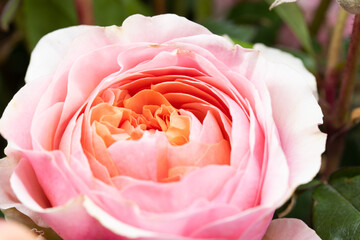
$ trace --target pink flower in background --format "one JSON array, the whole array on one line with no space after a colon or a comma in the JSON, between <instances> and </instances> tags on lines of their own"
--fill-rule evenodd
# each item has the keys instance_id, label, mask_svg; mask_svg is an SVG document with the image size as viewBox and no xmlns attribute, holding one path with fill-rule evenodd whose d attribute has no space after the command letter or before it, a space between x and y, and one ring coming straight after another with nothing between
<instances>
[{"instance_id":1,"label":"pink flower in background","mask_svg":"<svg viewBox=\"0 0 360 240\"><path fill-rule=\"evenodd\" d=\"M20 224L15 222L0 220L0 239L3 240L41 240L42 238L38 236L35 235L31 230Z\"/></svg>"},{"instance_id":2,"label":"pink flower in background","mask_svg":"<svg viewBox=\"0 0 360 240\"><path fill-rule=\"evenodd\" d=\"M206 28L175 15L161 15L150 18L135 14L125 20L122 27L77 26L56 31L45 36L34 49L26 77L26 84L14 97L7 107L0 121L0 133L8 140L7 155L0 163L0 181L3 187L0 192L0 209L15 207L42 226L50 226L64 239L154 239L262 239L276 209L284 203L298 186L311 180L318 171L326 137L317 129L322 120L322 113L317 103L314 77L306 70L300 61L288 54L256 44L254 49L245 49L209 32Z\"/></svg>"}]
</instances>

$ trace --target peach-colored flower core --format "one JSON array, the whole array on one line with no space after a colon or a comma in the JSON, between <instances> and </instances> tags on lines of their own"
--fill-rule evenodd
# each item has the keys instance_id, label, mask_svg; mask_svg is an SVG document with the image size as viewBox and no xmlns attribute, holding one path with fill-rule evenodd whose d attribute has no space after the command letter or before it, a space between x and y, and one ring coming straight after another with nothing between
<instances>
[{"instance_id":1,"label":"peach-colored flower core","mask_svg":"<svg viewBox=\"0 0 360 240\"><path fill-rule=\"evenodd\" d=\"M91 123L94 127L96 132L104 141L107 147L119 140L139 140L143 135L145 130L153 133L156 131L161 131L165 133L169 141L173 145L183 145L189 141L190 127L190 121L189 117L180 115L177 109L172 106L162 94L152 90L145 89L131 97L127 93L121 94L123 92L115 92L119 95L113 105L106 103L99 103L93 107L91 118Z\"/></svg>"},{"instance_id":2,"label":"peach-colored flower core","mask_svg":"<svg viewBox=\"0 0 360 240\"><path fill-rule=\"evenodd\" d=\"M170 145L174 147L184 145L189 142L191 124L191 120L189 116L181 115L180 111L174 107L172 105L163 94L153 89L144 89L131 96L128 91L116 88L109 88L97 97L92 104L90 116L90 122L93 132L93 148L96 157L99 162L106 167L111 177L125 175L119 170L114 161L108 153L107 149L113 144L118 141L133 141L140 140L146 131L152 134L159 132L164 133ZM218 155L213 153L213 149L221 148L229 151L228 146L228 141L224 140L219 143L208 147L204 146L198 151L205 152L205 161L187 163L183 159L179 159L172 164L169 164L168 156L159 156L157 162L157 181L164 182L178 181L186 174L209 164L229 164L229 157L221 151L222 155L219 159L226 159L221 161L209 162L207 155Z\"/></svg>"}]
</instances>

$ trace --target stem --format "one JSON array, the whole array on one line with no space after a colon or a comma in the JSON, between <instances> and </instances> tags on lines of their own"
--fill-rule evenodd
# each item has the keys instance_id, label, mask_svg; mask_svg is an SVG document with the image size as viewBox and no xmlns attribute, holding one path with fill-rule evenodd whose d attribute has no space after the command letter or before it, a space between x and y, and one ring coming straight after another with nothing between
<instances>
[{"instance_id":1,"label":"stem","mask_svg":"<svg viewBox=\"0 0 360 240\"><path fill-rule=\"evenodd\" d=\"M326 129L328 136L326 146L326 154L327 158L323 175L323 179L325 179L339 167L345 141L346 131L346 122L349 114L348 113L351 103L351 99L353 92L360 59L360 15L355 15L354 25L347 56L345 68L341 83L339 97L335 106L335 110L326 116Z\"/></svg>"},{"instance_id":2,"label":"stem","mask_svg":"<svg viewBox=\"0 0 360 240\"><path fill-rule=\"evenodd\" d=\"M347 56L347 60L344 75L341 84L340 93L338 101L335 110L335 117L336 119L334 123L336 127L340 127L345 124L348 116L348 112L351 103L351 99L353 92L360 59L360 14L355 15L355 16L351 38Z\"/></svg>"},{"instance_id":3,"label":"stem","mask_svg":"<svg viewBox=\"0 0 360 240\"><path fill-rule=\"evenodd\" d=\"M75 0L75 5L78 17L79 23L82 24L89 25L93 25L95 22L94 18L93 9L92 0Z\"/></svg>"},{"instance_id":4,"label":"stem","mask_svg":"<svg viewBox=\"0 0 360 240\"><path fill-rule=\"evenodd\" d=\"M328 136L326 143L326 158L325 167L322 176L322 180L326 180L332 173L338 169L341 162L341 159L344 148L346 134L340 131L340 133L329 133Z\"/></svg>"},{"instance_id":5,"label":"stem","mask_svg":"<svg viewBox=\"0 0 360 240\"><path fill-rule=\"evenodd\" d=\"M8 57L12 52L18 43L22 40L23 36L22 32L18 30L14 32L9 36L9 37L0 42L0 66L6 61Z\"/></svg>"},{"instance_id":6,"label":"stem","mask_svg":"<svg viewBox=\"0 0 360 240\"><path fill-rule=\"evenodd\" d=\"M341 8L339 12L336 24L332 34L332 36L328 52L327 62L325 76L325 97L327 104L328 102L329 107L333 107L335 101L336 95L336 89L338 74L336 67L339 61L339 57L341 45L343 37L343 34L347 19L348 15L346 11Z\"/></svg>"},{"instance_id":7,"label":"stem","mask_svg":"<svg viewBox=\"0 0 360 240\"><path fill-rule=\"evenodd\" d=\"M316 11L314 18L312 21L310 28L310 31L311 35L316 36L325 18L327 10L331 2L331 0L322 0L319 6Z\"/></svg>"}]
</instances>

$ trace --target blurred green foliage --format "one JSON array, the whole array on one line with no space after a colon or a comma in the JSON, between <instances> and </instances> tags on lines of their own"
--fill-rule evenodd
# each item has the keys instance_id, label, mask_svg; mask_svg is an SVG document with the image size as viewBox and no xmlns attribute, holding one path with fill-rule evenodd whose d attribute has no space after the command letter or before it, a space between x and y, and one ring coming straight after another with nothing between
<instances>
[{"instance_id":1,"label":"blurred green foliage","mask_svg":"<svg viewBox=\"0 0 360 240\"><path fill-rule=\"evenodd\" d=\"M69 26L78 24L74 3L72 0L60 0L62 1L54 0L23 0L22 15L18 20L20 25L25 33L25 38L29 47L29 49L33 49L42 36L51 31Z\"/></svg>"},{"instance_id":2,"label":"blurred green foliage","mask_svg":"<svg viewBox=\"0 0 360 240\"><path fill-rule=\"evenodd\" d=\"M93 0L94 8L94 12L96 23L97 25L104 26L116 25L120 26L125 19L129 16L135 14L152 15L152 12L150 6L140 1L136 0L125 0L121 1L117 0Z\"/></svg>"}]
</instances>

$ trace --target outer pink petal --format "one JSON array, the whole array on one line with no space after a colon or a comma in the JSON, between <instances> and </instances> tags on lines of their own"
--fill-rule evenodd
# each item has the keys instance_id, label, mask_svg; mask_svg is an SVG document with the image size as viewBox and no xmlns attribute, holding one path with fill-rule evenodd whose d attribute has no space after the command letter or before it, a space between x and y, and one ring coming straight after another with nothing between
<instances>
[{"instance_id":1,"label":"outer pink petal","mask_svg":"<svg viewBox=\"0 0 360 240\"><path fill-rule=\"evenodd\" d=\"M71 27L57 30L46 35L39 41L32 53L30 63L25 78L26 82L30 82L34 80L37 80L43 77L54 73L65 55L74 39L80 34L87 30L96 27L90 26L75 26Z\"/></svg>"},{"instance_id":2,"label":"outer pink petal","mask_svg":"<svg viewBox=\"0 0 360 240\"><path fill-rule=\"evenodd\" d=\"M303 80L308 84L312 91L312 92L317 99L318 95L316 83L315 76L310 73L305 67L303 63L300 59L296 58L289 53L282 51L278 49L267 47L265 45L261 44L255 44L253 49L259 50L261 51L261 55L265 57L266 59L267 60L272 62L273 63L282 64L287 66L293 69L302 75Z\"/></svg>"},{"instance_id":3,"label":"outer pink petal","mask_svg":"<svg viewBox=\"0 0 360 240\"><path fill-rule=\"evenodd\" d=\"M114 44L119 41L117 35L118 27L109 27L85 26L73 26L52 32L44 36L39 42L32 53L30 62L26 76L26 82L30 82L38 79L44 76L52 75L59 70L59 67L65 68L71 66L74 61L80 56L102 47Z\"/></svg>"},{"instance_id":4,"label":"outer pink petal","mask_svg":"<svg viewBox=\"0 0 360 240\"><path fill-rule=\"evenodd\" d=\"M287 219L283 218L285 219L276 219L272 221L263 239L264 240L283 240L287 239L296 240L321 240L321 239L315 232L315 231L308 227L305 223L300 220L296 219Z\"/></svg>"},{"instance_id":5,"label":"outer pink petal","mask_svg":"<svg viewBox=\"0 0 360 240\"><path fill-rule=\"evenodd\" d=\"M38 209L41 215L52 228L56 233L64 239L68 240L91 239L98 239L100 235L102 239L108 239L121 240L125 238L119 236L100 224L96 219L89 215L89 214L85 208L84 205L85 198L81 196L70 201L66 204L55 208L45 209Z\"/></svg>"},{"instance_id":6,"label":"outer pink petal","mask_svg":"<svg viewBox=\"0 0 360 240\"><path fill-rule=\"evenodd\" d=\"M266 76L265 80L271 96L271 101L273 116L279 135L282 146L289 166L290 178L289 183L290 185L289 194L299 185L310 181L316 174L319 170L321 162L321 155L325 148L326 135L320 132L318 125L322 123L322 119L323 115L311 88L308 79L309 74L305 69L300 67L297 59L287 54L279 56L280 52L276 55L264 55L268 63L262 66L262 71L269 72ZM287 64L274 60L273 57L277 58L282 57L287 58Z\"/></svg>"},{"instance_id":7,"label":"outer pink petal","mask_svg":"<svg viewBox=\"0 0 360 240\"><path fill-rule=\"evenodd\" d=\"M225 218L219 219L213 222L200 228L194 233L190 236L197 238L209 238L213 237L216 239L225 239L254 240L260 240L264 233L272 217L273 213L273 209L261 208L254 208L236 215Z\"/></svg>"},{"instance_id":8,"label":"outer pink petal","mask_svg":"<svg viewBox=\"0 0 360 240\"><path fill-rule=\"evenodd\" d=\"M202 34L211 34L211 32L204 27L186 19L173 14L165 14L152 17L147 17L137 14L129 17L123 22L122 27L122 32L118 34L120 38L126 39L128 43L139 42L162 43L176 38L185 37Z\"/></svg>"},{"instance_id":9,"label":"outer pink petal","mask_svg":"<svg viewBox=\"0 0 360 240\"><path fill-rule=\"evenodd\" d=\"M17 198L12 190L10 183L10 179L11 175L16 167L18 162L13 158L4 158L0 160L0 187L1 185L0 192L0 209L7 209L15 207L17 209L21 212L28 216L32 219L37 223L37 225L46 227L47 225L38 214L30 210L21 203Z\"/></svg>"},{"instance_id":10,"label":"outer pink petal","mask_svg":"<svg viewBox=\"0 0 360 240\"><path fill-rule=\"evenodd\" d=\"M23 87L13 98L8 105L3 114L0 120L0 132L3 136L9 143L14 144L22 148L27 149L32 149L32 142L30 134L30 128L38 102L41 97L47 86L46 84L39 84L36 82L30 82ZM14 123L16 123L16 127L14 127ZM44 82L48 82L47 80Z\"/></svg>"}]
</instances>

